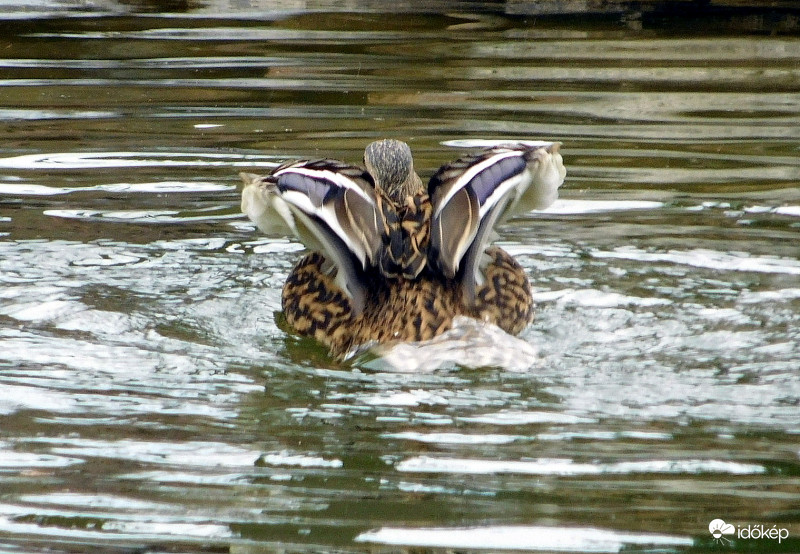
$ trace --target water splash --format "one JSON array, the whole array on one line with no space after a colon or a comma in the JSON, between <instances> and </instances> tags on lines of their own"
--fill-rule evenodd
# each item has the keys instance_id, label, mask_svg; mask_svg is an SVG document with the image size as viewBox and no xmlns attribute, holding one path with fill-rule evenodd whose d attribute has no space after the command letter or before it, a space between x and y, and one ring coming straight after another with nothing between
<instances>
[{"instance_id":1,"label":"water splash","mask_svg":"<svg viewBox=\"0 0 800 554\"><path fill-rule=\"evenodd\" d=\"M509 371L524 372L536 365L539 357L537 349L531 344L508 334L498 327L466 317L459 316L454 319L452 329L428 341L413 343L403 343L372 348L379 358L359 365L381 371L418 372L457 367L499 367Z\"/></svg>"}]
</instances>

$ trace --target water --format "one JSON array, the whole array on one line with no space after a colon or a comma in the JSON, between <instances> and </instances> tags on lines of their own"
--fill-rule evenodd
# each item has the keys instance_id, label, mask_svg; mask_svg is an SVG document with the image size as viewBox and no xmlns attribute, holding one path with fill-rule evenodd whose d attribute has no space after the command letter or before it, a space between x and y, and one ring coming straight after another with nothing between
<instances>
[{"instance_id":1,"label":"water","mask_svg":"<svg viewBox=\"0 0 800 554\"><path fill-rule=\"evenodd\" d=\"M47 1L3 7L0 48L0 549L9 552L341 552L467 549L590 552L799 551L800 547L800 75L800 40L793 34L748 32L738 20L667 21L458 15L443 6L441 14L388 17L375 12L319 13L311 6L278 12L236 3L202 4L167 13L149 4L99 6ZM385 136L409 140L423 177L481 140L528 138L562 141L568 178L554 207L513 221L502 229L501 243L528 271L538 305L536 322L516 340L467 322L443 340L336 363L319 346L289 335L276 322L282 283L303 247L285 238L260 236L238 211L238 171L265 171L286 158L323 155L357 162L367 142ZM754 526L787 531L789 538L745 538ZM708 524L719 517L736 529L715 542Z\"/></svg>"}]
</instances>

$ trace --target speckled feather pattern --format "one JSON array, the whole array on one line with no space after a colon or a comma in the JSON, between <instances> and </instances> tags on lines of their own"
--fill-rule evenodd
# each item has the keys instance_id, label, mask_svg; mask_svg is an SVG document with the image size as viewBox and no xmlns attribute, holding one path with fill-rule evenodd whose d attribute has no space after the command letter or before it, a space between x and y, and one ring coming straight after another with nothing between
<instances>
[{"instance_id":1,"label":"speckled feather pattern","mask_svg":"<svg viewBox=\"0 0 800 554\"><path fill-rule=\"evenodd\" d=\"M354 316L346 296L336 286L331 277L322 271L323 257L315 252L307 255L294 267L283 288L282 305L287 322L301 335L312 337L329 347L334 356L341 357L360 345L372 342L384 343L428 340L448 330L456 316L463 315L493 323L512 335L520 332L533 320L533 302L528 280L523 269L508 253L497 247L489 247L486 252L491 260L486 269L486 283L477 289L474 305L467 303L458 282L425 271L416 279L373 277L369 280L370 302L362 314Z\"/></svg>"},{"instance_id":2,"label":"speckled feather pattern","mask_svg":"<svg viewBox=\"0 0 800 554\"><path fill-rule=\"evenodd\" d=\"M272 231L274 218L282 218L313 252L303 257L289 275L283 289L282 306L287 323L299 334L317 339L339 358L366 344L429 340L450 329L456 316L466 316L494 324L510 334L518 334L533 320L533 301L526 272L505 250L490 246L493 228L520 199L537 210L552 203L565 174L557 143L502 145L445 164L431 177L427 189L415 172L410 147L399 141L387 139L371 143L365 150L364 168L332 160L297 161L282 165L268 178L244 173L243 210L266 232Z\"/></svg>"},{"instance_id":3,"label":"speckled feather pattern","mask_svg":"<svg viewBox=\"0 0 800 554\"><path fill-rule=\"evenodd\" d=\"M425 268L427 261L427 248L430 238L430 220L433 208L429 196L425 194L407 196L404 204L397 204L383 194L377 194L377 203L381 214L383 226L382 233L382 247L379 252L379 268L382 274L388 277L402 277L413 279Z\"/></svg>"}]
</instances>

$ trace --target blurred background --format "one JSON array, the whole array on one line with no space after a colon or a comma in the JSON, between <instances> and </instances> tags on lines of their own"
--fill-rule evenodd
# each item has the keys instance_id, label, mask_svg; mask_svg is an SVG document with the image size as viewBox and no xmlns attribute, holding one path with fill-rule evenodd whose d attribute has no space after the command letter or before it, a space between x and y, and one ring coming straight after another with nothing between
<instances>
[{"instance_id":1,"label":"blurred background","mask_svg":"<svg viewBox=\"0 0 800 554\"><path fill-rule=\"evenodd\" d=\"M96 2L0 1L0 549L4 552L361 552L509 550L551 552L800 552L800 155L800 13L795 2L694 1L302 2L298 1ZM561 142L568 176L554 207L507 222L499 241L528 271L537 305L537 320L517 340L478 326L442 341L336 363L315 343L292 336L280 323L280 287L304 248L291 238L261 236L239 211L238 171L266 172L285 159L325 156L359 163L366 143L386 136L410 142L422 178L486 140L540 139ZM746 538L739 530L757 525L787 531L788 539ZM717 518L736 528L716 538L708 525Z\"/></svg>"}]
</instances>

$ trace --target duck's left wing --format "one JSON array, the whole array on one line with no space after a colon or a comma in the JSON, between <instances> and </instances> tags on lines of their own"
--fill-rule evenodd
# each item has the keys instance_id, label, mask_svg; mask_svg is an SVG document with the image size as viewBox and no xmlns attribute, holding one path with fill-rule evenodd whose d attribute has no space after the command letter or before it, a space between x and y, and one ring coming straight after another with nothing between
<instances>
[{"instance_id":1,"label":"duck's left wing","mask_svg":"<svg viewBox=\"0 0 800 554\"><path fill-rule=\"evenodd\" d=\"M493 147L445 165L431 178L428 189L433 205L429 259L446 277L453 278L460 274L469 294L473 294L476 286L482 283L480 264L484 251L493 238L493 229L496 224L511 215L535 209L544 209L556 201L558 188L563 182L566 174L559 148L561 143L519 143Z\"/></svg>"},{"instance_id":2,"label":"duck's left wing","mask_svg":"<svg viewBox=\"0 0 800 554\"><path fill-rule=\"evenodd\" d=\"M269 233L291 233L298 237L307 247L322 254L335 268L337 285L351 298L355 312L360 313L364 304L364 293L359 272L374 263L380 245L379 222L372 178L364 169L333 160L296 161L280 166L271 175L263 176L246 173L240 174L246 186L242 193L242 211L263 231Z\"/></svg>"}]
</instances>

